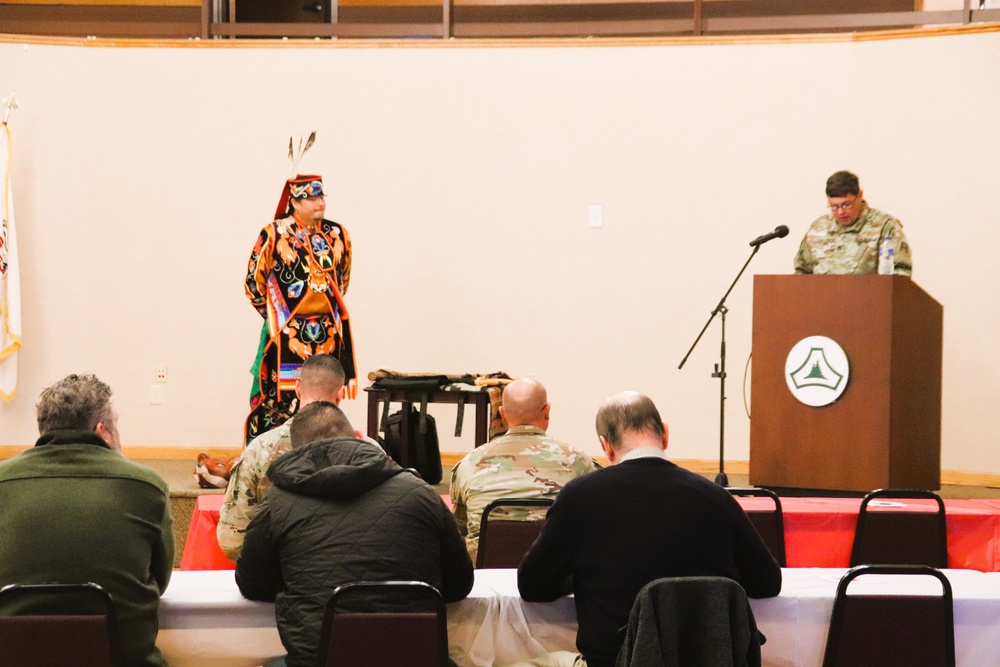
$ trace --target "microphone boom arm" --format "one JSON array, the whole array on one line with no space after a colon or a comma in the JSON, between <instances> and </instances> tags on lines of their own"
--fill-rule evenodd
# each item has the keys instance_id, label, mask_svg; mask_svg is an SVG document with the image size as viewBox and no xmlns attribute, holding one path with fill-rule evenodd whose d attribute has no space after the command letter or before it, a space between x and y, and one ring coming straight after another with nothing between
<instances>
[{"instance_id":1,"label":"microphone boom arm","mask_svg":"<svg viewBox=\"0 0 1000 667\"><path fill-rule=\"evenodd\" d=\"M711 313L709 318L686 354L677 368L682 370L688 358L695 348L716 315L723 311L725 307L724 305L726 300L749 264L759 250L759 245L755 245L749 257L728 289L722 297L719 303Z\"/></svg>"},{"instance_id":2,"label":"microphone boom arm","mask_svg":"<svg viewBox=\"0 0 1000 667\"><path fill-rule=\"evenodd\" d=\"M728 310L724 303L756 254L759 250L760 244L752 245L753 249L750 255L708 319L703 328L680 363L677 369L682 369L691 354L717 314L721 314L721 332L720 363L716 365L711 377L720 379L720 405L719 462L719 471L715 478L715 482L722 486L728 486L728 478L724 470L725 398L726 365L725 320Z\"/></svg>"}]
</instances>

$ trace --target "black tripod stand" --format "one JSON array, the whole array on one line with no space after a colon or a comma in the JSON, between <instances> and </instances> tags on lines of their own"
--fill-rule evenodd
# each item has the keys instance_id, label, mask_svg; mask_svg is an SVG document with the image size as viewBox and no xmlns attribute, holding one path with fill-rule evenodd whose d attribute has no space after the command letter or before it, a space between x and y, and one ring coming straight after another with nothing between
<instances>
[{"instance_id":1,"label":"black tripod stand","mask_svg":"<svg viewBox=\"0 0 1000 667\"><path fill-rule=\"evenodd\" d=\"M716 315L721 315L721 336L720 363L716 364L711 377L720 379L720 409L719 458L719 471L715 478L716 483L723 486L728 486L728 479L724 469L725 402L726 359L725 320L728 309L725 305L726 300L732 290L759 249L760 244L755 242L752 252L732 283L721 299L692 345L677 368L681 370Z\"/></svg>"}]
</instances>

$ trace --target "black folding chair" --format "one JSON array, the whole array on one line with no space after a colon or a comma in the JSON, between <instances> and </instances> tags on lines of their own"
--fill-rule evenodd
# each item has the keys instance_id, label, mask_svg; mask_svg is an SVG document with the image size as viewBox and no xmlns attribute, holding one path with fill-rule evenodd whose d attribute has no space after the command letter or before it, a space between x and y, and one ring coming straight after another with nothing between
<instances>
[{"instance_id":1,"label":"black folding chair","mask_svg":"<svg viewBox=\"0 0 1000 667\"><path fill-rule=\"evenodd\" d=\"M940 571L930 567L914 565L872 565L855 567L845 574L838 585L822 667L955 667L955 657L952 589L948 580ZM879 594L848 594L852 582L863 575L904 575L908 578L933 576L941 583L941 595Z\"/></svg>"},{"instance_id":2,"label":"black folding chair","mask_svg":"<svg viewBox=\"0 0 1000 667\"><path fill-rule=\"evenodd\" d=\"M946 515L944 504L940 497L932 491L909 489L879 489L871 492L864 497L860 506L850 562L851 566L866 564L910 564L941 568L948 568ZM909 500L922 499L935 501L936 510L908 510L872 508L871 503L882 499L900 499Z\"/></svg>"},{"instance_id":3,"label":"black folding chair","mask_svg":"<svg viewBox=\"0 0 1000 667\"><path fill-rule=\"evenodd\" d=\"M546 509L555 501L551 498L508 498L495 500L488 504L481 517L476 564L476 569L497 568L517 568L542 529L544 519L530 519L490 518L493 512L521 509L533 510Z\"/></svg>"},{"instance_id":4,"label":"black folding chair","mask_svg":"<svg viewBox=\"0 0 1000 667\"><path fill-rule=\"evenodd\" d=\"M446 613L444 602L438 590L427 583L416 581L361 581L342 585L334 590L326 606L321 633L317 667L396 667L403 665L414 667L449 667Z\"/></svg>"},{"instance_id":5,"label":"black folding chair","mask_svg":"<svg viewBox=\"0 0 1000 667\"><path fill-rule=\"evenodd\" d=\"M786 567L786 554L782 506L779 497L773 492L767 489L754 487L726 487L733 496L743 496L767 498L771 500L775 506L771 509L759 509L745 510L752 523L774 557L781 567Z\"/></svg>"},{"instance_id":6,"label":"black folding chair","mask_svg":"<svg viewBox=\"0 0 1000 667\"><path fill-rule=\"evenodd\" d=\"M90 667L119 667L123 664L119 652L117 617L111 596L96 583L81 584L12 584L0 589L0 667L53 667L73 665L86 665Z\"/></svg>"}]
</instances>

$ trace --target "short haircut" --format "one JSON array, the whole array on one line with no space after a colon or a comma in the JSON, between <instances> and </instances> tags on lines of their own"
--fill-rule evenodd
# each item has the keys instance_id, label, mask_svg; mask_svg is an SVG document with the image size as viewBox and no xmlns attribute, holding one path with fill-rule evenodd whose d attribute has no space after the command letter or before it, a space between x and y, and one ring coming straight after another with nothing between
<instances>
[{"instance_id":1,"label":"short haircut","mask_svg":"<svg viewBox=\"0 0 1000 667\"><path fill-rule=\"evenodd\" d=\"M613 448L618 449L624 435L629 432L648 432L659 437L663 436L663 424L660 414L650 398L641 394L630 392L629 393L617 395L605 401L599 409L596 419L596 428L598 435L604 437Z\"/></svg>"},{"instance_id":2,"label":"short haircut","mask_svg":"<svg viewBox=\"0 0 1000 667\"><path fill-rule=\"evenodd\" d=\"M343 386L346 380L346 374L342 365L336 357L328 354L318 354L306 358L301 367L300 384L307 388L323 390L330 392L336 392Z\"/></svg>"},{"instance_id":3,"label":"short haircut","mask_svg":"<svg viewBox=\"0 0 1000 667\"><path fill-rule=\"evenodd\" d=\"M71 374L43 390L36 405L38 429L41 434L56 429L79 429L93 431L99 423L105 422L108 427L113 427L114 410L111 402L112 392L110 387L93 375L81 375Z\"/></svg>"},{"instance_id":4,"label":"short haircut","mask_svg":"<svg viewBox=\"0 0 1000 667\"><path fill-rule=\"evenodd\" d=\"M291 421L289 429L292 448L297 449L313 442L332 438L349 437L355 437L356 433L343 411L335 404L325 401L315 401L300 408Z\"/></svg>"},{"instance_id":5,"label":"short haircut","mask_svg":"<svg viewBox=\"0 0 1000 667\"><path fill-rule=\"evenodd\" d=\"M850 195L857 195L860 191L860 186L858 177L853 173L846 171L838 171L829 177L826 184L826 193L827 197L844 197Z\"/></svg>"}]
</instances>

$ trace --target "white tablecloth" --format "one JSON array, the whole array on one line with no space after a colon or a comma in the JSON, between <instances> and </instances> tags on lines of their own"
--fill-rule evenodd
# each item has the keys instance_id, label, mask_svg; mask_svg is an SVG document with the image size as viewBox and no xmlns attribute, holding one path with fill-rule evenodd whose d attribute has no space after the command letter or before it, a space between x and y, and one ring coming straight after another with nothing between
<instances>
[{"instance_id":1,"label":"white tablecloth","mask_svg":"<svg viewBox=\"0 0 1000 667\"><path fill-rule=\"evenodd\" d=\"M231 571L176 571L161 602L159 646L173 667L219 665L223 667L259 665L269 657L284 653L274 625L273 605L246 601L239 594ZM549 603L524 603L517 595L515 570L479 570L473 591L466 600L448 605L448 630L452 658L464 667L485 667L527 662L555 651L574 651L576 620L572 597ZM845 569L783 569L783 587L779 597L750 601L759 627L768 640L761 650L766 667L820 667L837 584ZM1000 664L1000 573L985 573L969 570L945 570L953 588L957 663L961 667L980 667ZM852 593L878 593L901 590L899 577L867 576L852 584ZM923 577L904 580L906 593L935 593L941 588L934 580Z\"/></svg>"},{"instance_id":2,"label":"white tablecloth","mask_svg":"<svg viewBox=\"0 0 1000 667\"><path fill-rule=\"evenodd\" d=\"M233 571L175 571L160 602L158 645L171 667L247 667L259 665L268 658L285 654L276 628L273 604L249 601L243 598L236 585Z\"/></svg>"}]
</instances>

